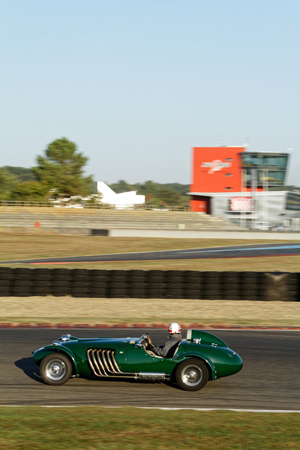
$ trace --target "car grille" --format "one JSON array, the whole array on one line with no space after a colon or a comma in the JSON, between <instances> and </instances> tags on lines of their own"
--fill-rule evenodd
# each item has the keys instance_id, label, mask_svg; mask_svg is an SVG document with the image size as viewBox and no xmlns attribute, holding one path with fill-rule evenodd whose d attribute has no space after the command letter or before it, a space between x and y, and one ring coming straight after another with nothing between
<instances>
[{"instance_id":1,"label":"car grille","mask_svg":"<svg viewBox=\"0 0 300 450\"><path fill-rule=\"evenodd\" d=\"M87 359L90 367L93 373L97 376L101 377L114 376L120 374L122 374L115 359L115 351L110 349L87 349Z\"/></svg>"}]
</instances>

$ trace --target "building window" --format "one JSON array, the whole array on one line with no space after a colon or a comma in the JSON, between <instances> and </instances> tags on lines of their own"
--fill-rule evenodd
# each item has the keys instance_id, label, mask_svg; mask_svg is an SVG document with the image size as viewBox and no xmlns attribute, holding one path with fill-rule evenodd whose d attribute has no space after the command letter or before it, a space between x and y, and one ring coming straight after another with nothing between
<instances>
[{"instance_id":1,"label":"building window","mask_svg":"<svg viewBox=\"0 0 300 450\"><path fill-rule=\"evenodd\" d=\"M232 176L232 173L226 173L225 176Z\"/></svg>"},{"instance_id":2,"label":"building window","mask_svg":"<svg viewBox=\"0 0 300 450\"><path fill-rule=\"evenodd\" d=\"M233 188L229 187L225 187L225 190L231 190Z\"/></svg>"}]
</instances>

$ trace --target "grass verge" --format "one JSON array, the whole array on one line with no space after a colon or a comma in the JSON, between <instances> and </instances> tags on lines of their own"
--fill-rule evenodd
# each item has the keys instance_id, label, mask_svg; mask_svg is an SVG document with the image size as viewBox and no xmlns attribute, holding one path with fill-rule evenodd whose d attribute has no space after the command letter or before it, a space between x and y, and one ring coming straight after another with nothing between
<instances>
[{"instance_id":1,"label":"grass verge","mask_svg":"<svg viewBox=\"0 0 300 450\"><path fill-rule=\"evenodd\" d=\"M275 414L220 411L195 411L185 410L177 411L145 410L130 408L118 408L110 409L95 407L86 407L51 409L45 409L37 407L25 407L9 408L0 408L0 447L9 450L18 450L32 448L36 450L68 449L85 450L99 449L112 450L116 449L131 450L163 450L175 447L182 450L215 448L214 450L226 450L230 449L241 450L298 449L300 440L300 415L295 413Z\"/></svg>"},{"instance_id":2,"label":"grass verge","mask_svg":"<svg viewBox=\"0 0 300 450\"><path fill-rule=\"evenodd\" d=\"M0 323L11 323L18 324L22 323L39 324L46 323L57 324L61 323L74 324L86 324L90 325L103 324L113 325L120 324L146 324L161 323L167 325L171 322L175 321L185 325L196 323L205 325L224 324L234 326L264 326L295 327L300 326L300 310L298 302L271 302L263 301L255 302L247 301L174 299L170 300L162 299L100 299L61 297L4 298L0 298Z\"/></svg>"}]
</instances>

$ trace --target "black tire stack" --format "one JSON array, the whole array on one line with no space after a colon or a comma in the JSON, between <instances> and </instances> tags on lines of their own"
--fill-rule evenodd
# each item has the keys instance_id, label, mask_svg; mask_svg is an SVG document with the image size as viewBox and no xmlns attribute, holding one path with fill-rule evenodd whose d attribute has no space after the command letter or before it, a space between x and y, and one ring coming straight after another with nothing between
<instances>
[{"instance_id":1,"label":"black tire stack","mask_svg":"<svg viewBox=\"0 0 300 450\"><path fill-rule=\"evenodd\" d=\"M161 270L150 270L148 273L148 293L147 297L150 298L165 298L165 272Z\"/></svg>"},{"instance_id":2,"label":"black tire stack","mask_svg":"<svg viewBox=\"0 0 300 450\"><path fill-rule=\"evenodd\" d=\"M32 294L32 280L33 270L32 270L28 268L15 268L17 269L12 269L12 277L13 281L12 288L12 295L18 297L24 297L31 296Z\"/></svg>"},{"instance_id":3,"label":"black tire stack","mask_svg":"<svg viewBox=\"0 0 300 450\"><path fill-rule=\"evenodd\" d=\"M289 273L288 276L288 282L287 280L288 286L288 295L286 299L286 300L291 301L299 301L300 299L300 278L299 273Z\"/></svg>"},{"instance_id":4,"label":"black tire stack","mask_svg":"<svg viewBox=\"0 0 300 450\"><path fill-rule=\"evenodd\" d=\"M2 267L4 268L0 268L0 295L1 297L10 296L12 293L12 288L11 290L12 284L12 272L10 268L6 268Z\"/></svg>"},{"instance_id":5,"label":"black tire stack","mask_svg":"<svg viewBox=\"0 0 300 450\"><path fill-rule=\"evenodd\" d=\"M90 271L90 297L93 298L107 298L108 296L109 277L110 271L104 270L99 270L95 269Z\"/></svg>"},{"instance_id":6,"label":"black tire stack","mask_svg":"<svg viewBox=\"0 0 300 450\"><path fill-rule=\"evenodd\" d=\"M170 270L166 272L166 282L165 297L167 298L176 299L180 299L185 297L185 276L184 278L185 272L183 271L174 270Z\"/></svg>"},{"instance_id":7,"label":"black tire stack","mask_svg":"<svg viewBox=\"0 0 300 450\"><path fill-rule=\"evenodd\" d=\"M261 293L262 290L261 283L262 274L258 272L241 272L241 299L244 300L254 300L254 301L263 299Z\"/></svg>"},{"instance_id":8,"label":"black tire stack","mask_svg":"<svg viewBox=\"0 0 300 450\"><path fill-rule=\"evenodd\" d=\"M147 298L148 292L148 287L147 272L142 270L130 270L128 276L129 285L128 290L128 296L131 298Z\"/></svg>"},{"instance_id":9,"label":"black tire stack","mask_svg":"<svg viewBox=\"0 0 300 450\"><path fill-rule=\"evenodd\" d=\"M203 272L193 271L186 271L185 274L185 294L184 298L189 299L199 299L203 298L204 294L203 290L204 286L204 279Z\"/></svg>"},{"instance_id":10,"label":"black tire stack","mask_svg":"<svg viewBox=\"0 0 300 450\"><path fill-rule=\"evenodd\" d=\"M61 268L55 268L57 269L53 269L53 276L52 295L55 296L59 296L57 297L63 296L70 295L70 279L71 271L67 269Z\"/></svg>"},{"instance_id":11,"label":"black tire stack","mask_svg":"<svg viewBox=\"0 0 300 450\"><path fill-rule=\"evenodd\" d=\"M109 293L109 297L112 298L127 298L128 296L128 271L118 270L113 270L110 272Z\"/></svg>"},{"instance_id":12,"label":"black tire stack","mask_svg":"<svg viewBox=\"0 0 300 450\"><path fill-rule=\"evenodd\" d=\"M206 271L208 272L204 272L204 293L203 298L206 299L222 299L223 297L222 287L223 279L223 272L218 272Z\"/></svg>"},{"instance_id":13,"label":"black tire stack","mask_svg":"<svg viewBox=\"0 0 300 450\"><path fill-rule=\"evenodd\" d=\"M90 275L89 270L85 269L73 269L71 272L70 294L73 297L81 297L85 298L90 296Z\"/></svg>"},{"instance_id":14,"label":"black tire stack","mask_svg":"<svg viewBox=\"0 0 300 450\"><path fill-rule=\"evenodd\" d=\"M0 267L0 297L7 296L23 297L30 296L44 296L51 295L61 297L69 295L75 297L90 298L139 298L196 299L253 300L286 301L300 301L300 274L284 272L216 272L210 271L202 272L198 271L158 270L106 270L70 269L58 268L54 269L42 268L35 269L23 268L10 268Z\"/></svg>"},{"instance_id":15,"label":"black tire stack","mask_svg":"<svg viewBox=\"0 0 300 450\"><path fill-rule=\"evenodd\" d=\"M228 300L240 300L241 298L241 277L240 272L236 272L232 271L230 272L223 272L223 299Z\"/></svg>"},{"instance_id":16,"label":"black tire stack","mask_svg":"<svg viewBox=\"0 0 300 450\"><path fill-rule=\"evenodd\" d=\"M299 298L299 273L274 272L270 272L261 274L262 280L261 282L262 286L262 298L267 301L297 301Z\"/></svg>"},{"instance_id":17,"label":"black tire stack","mask_svg":"<svg viewBox=\"0 0 300 450\"><path fill-rule=\"evenodd\" d=\"M34 269L32 275L32 295L35 296L46 296L52 294L53 278L53 274L51 270L47 268L43 268L41 269Z\"/></svg>"}]
</instances>

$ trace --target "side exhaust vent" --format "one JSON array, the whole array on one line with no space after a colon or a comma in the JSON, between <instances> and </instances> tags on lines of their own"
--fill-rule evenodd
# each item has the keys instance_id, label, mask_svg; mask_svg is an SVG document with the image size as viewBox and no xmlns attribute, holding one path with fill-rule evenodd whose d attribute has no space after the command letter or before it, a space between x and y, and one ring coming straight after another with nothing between
<instances>
[{"instance_id":1,"label":"side exhaust vent","mask_svg":"<svg viewBox=\"0 0 300 450\"><path fill-rule=\"evenodd\" d=\"M87 357L89 365L92 371L96 376L101 377L105 377L114 376L120 374L122 374L115 359L115 351L108 349L87 349Z\"/></svg>"}]
</instances>

